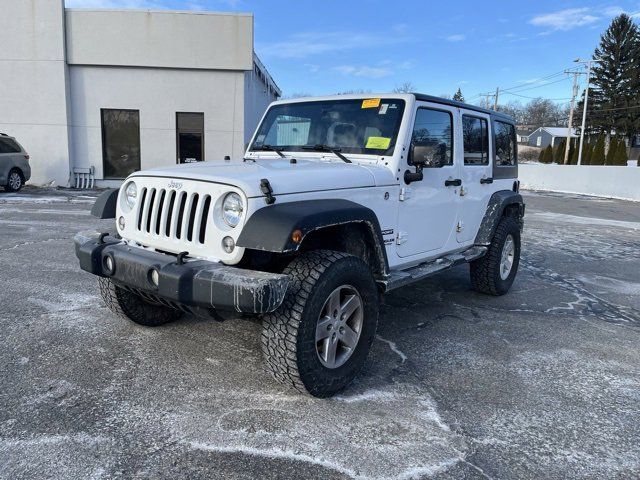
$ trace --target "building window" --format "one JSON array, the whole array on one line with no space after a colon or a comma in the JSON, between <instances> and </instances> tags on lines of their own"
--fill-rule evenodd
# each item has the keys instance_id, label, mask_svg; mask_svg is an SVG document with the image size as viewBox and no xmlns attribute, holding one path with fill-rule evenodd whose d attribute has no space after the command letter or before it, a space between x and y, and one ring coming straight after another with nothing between
<instances>
[{"instance_id":1,"label":"building window","mask_svg":"<svg viewBox=\"0 0 640 480\"><path fill-rule=\"evenodd\" d=\"M462 117L464 156L464 165L488 165L489 161L488 152L488 123L486 119L464 115Z\"/></svg>"},{"instance_id":2,"label":"building window","mask_svg":"<svg viewBox=\"0 0 640 480\"><path fill-rule=\"evenodd\" d=\"M541 147L542 140L541 136L537 136L536 141L536 145L537 147Z\"/></svg>"},{"instance_id":3,"label":"building window","mask_svg":"<svg viewBox=\"0 0 640 480\"><path fill-rule=\"evenodd\" d=\"M139 111L132 110L101 109L103 153L103 175L105 179L123 179L134 172L140 170L140 130Z\"/></svg>"},{"instance_id":4,"label":"building window","mask_svg":"<svg viewBox=\"0 0 640 480\"><path fill-rule=\"evenodd\" d=\"M513 125L498 121L494 122L495 134L495 165L502 166L513 166L516 164L515 129Z\"/></svg>"},{"instance_id":5,"label":"building window","mask_svg":"<svg viewBox=\"0 0 640 480\"><path fill-rule=\"evenodd\" d=\"M204 113L195 113L177 112L176 118L177 163L191 163L205 161L204 148Z\"/></svg>"}]
</instances>

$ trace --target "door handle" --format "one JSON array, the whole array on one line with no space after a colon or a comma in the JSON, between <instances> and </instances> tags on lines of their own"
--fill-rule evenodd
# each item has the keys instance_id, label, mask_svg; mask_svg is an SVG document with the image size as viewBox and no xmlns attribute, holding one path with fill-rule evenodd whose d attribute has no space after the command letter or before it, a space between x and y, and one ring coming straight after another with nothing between
<instances>
[{"instance_id":1,"label":"door handle","mask_svg":"<svg viewBox=\"0 0 640 480\"><path fill-rule=\"evenodd\" d=\"M480 179L480 184L492 184L493 182L493 178L491 177L487 178L484 178Z\"/></svg>"},{"instance_id":2,"label":"door handle","mask_svg":"<svg viewBox=\"0 0 640 480\"><path fill-rule=\"evenodd\" d=\"M462 184L462 180L460 179L455 179L451 180L447 180L444 182L445 186L449 187L450 186L461 186Z\"/></svg>"}]
</instances>

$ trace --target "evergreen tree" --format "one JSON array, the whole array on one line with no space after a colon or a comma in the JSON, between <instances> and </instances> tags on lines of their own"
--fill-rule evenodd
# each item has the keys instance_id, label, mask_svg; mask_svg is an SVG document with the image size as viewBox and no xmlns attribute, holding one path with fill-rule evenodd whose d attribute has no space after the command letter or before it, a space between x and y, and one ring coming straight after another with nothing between
<instances>
[{"instance_id":1,"label":"evergreen tree","mask_svg":"<svg viewBox=\"0 0 640 480\"><path fill-rule=\"evenodd\" d=\"M541 149L539 153L538 160L538 162L543 163L544 163L544 155L545 149Z\"/></svg>"},{"instance_id":2,"label":"evergreen tree","mask_svg":"<svg viewBox=\"0 0 640 480\"><path fill-rule=\"evenodd\" d=\"M590 165L591 163L592 156L593 152L593 146L591 142L587 141L583 143L583 149L581 163L583 165Z\"/></svg>"},{"instance_id":3,"label":"evergreen tree","mask_svg":"<svg viewBox=\"0 0 640 480\"><path fill-rule=\"evenodd\" d=\"M628 158L626 144L623 138L621 138L618 143L617 153L616 151L615 165L626 166Z\"/></svg>"},{"instance_id":4,"label":"evergreen tree","mask_svg":"<svg viewBox=\"0 0 640 480\"><path fill-rule=\"evenodd\" d=\"M572 165L577 165L578 159L579 146L578 143L577 139L573 139L571 143L570 154L569 164ZM584 152L584 148L583 146L583 150ZM584 153L583 156L584 158Z\"/></svg>"},{"instance_id":5,"label":"evergreen tree","mask_svg":"<svg viewBox=\"0 0 640 480\"><path fill-rule=\"evenodd\" d=\"M566 141L562 140L555 149L554 154L554 162L558 164L563 164L564 162L564 155L566 147Z\"/></svg>"},{"instance_id":6,"label":"evergreen tree","mask_svg":"<svg viewBox=\"0 0 640 480\"><path fill-rule=\"evenodd\" d=\"M591 153L590 161L589 165L604 165L605 161L605 138L603 134L600 134L598 137L596 142Z\"/></svg>"},{"instance_id":7,"label":"evergreen tree","mask_svg":"<svg viewBox=\"0 0 640 480\"><path fill-rule=\"evenodd\" d=\"M464 102L465 100L460 88L458 88L457 92L454 94L453 99L453 100L461 102Z\"/></svg>"},{"instance_id":8,"label":"evergreen tree","mask_svg":"<svg viewBox=\"0 0 640 480\"><path fill-rule=\"evenodd\" d=\"M617 155L618 143L618 137L612 136L610 142L609 147L605 157L605 165L615 165L615 159Z\"/></svg>"},{"instance_id":9,"label":"evergreen tree","mask_svg":"<svg viewBox=\"0 0 640 480\"><path fill-rule=\"evenodd\" d=\"M544 152L542 158L542 163L548 164L552 163L554 158L553 149L550 144L542 151Z\"/></svg>"},{"instance_id":10,"label":"evergreen tree","mask_svg":"<svg viewBox=\"0 0 640 480\"><path fill-rule=\"evenodd\" d=\"M600 43L593 56L600 60L593 65L592 87L590 94L587 117L590 131L610 132L614 131L629 138L634 134L640 131L640 116L638 110L630 107L640 104L640 29L627 14L621 14L613 20L609 27L601 37Z\"/></svg>"}]
</instances>

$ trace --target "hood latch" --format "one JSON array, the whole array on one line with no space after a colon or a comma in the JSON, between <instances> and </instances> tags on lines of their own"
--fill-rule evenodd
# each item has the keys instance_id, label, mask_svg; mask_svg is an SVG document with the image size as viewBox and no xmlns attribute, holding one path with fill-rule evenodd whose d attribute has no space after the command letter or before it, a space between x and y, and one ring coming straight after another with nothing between
<instances>
[{"instance_id":1,"label":"hood latch","mask_svg":"<svg viewBox=\"0 0 640 480\"><path fill-rule=\"evenodd\" d=\"M261 179L260 183L260 187L262 192L265 196L265 201L268 206L276 202L276 198L273 194L273 190L268 179Z\"/></svg>"}]
</instances>

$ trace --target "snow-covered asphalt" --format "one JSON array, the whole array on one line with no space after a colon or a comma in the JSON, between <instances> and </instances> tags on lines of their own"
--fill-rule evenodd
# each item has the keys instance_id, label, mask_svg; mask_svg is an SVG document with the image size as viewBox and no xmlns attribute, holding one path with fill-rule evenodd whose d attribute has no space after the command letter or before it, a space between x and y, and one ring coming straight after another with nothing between
<instances>
[{"instance_id":1,"label":"snow-covered asphalt","mask_svg":"<svg viewBox=\"0 0 640 480\"><path fill-rule=\"evenodd\" d=\"M318 400L284 390L262 370L258 321L239 318L220 323L190 317L156 330L143 328L115 317L100 303L94 278L78 269L71 238L77 230L111 226L88 215L93 195L29 189L18 195L0 194L0 479L147 478L151 479L384 478L499 479L640 478L640 204L559 194L526 193L527 211L521 268L511 294L496 299L470 292L466 265L387 296L369 365L357 382L335 399Z\"/></svg>"}]
</instances>

